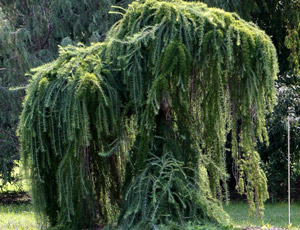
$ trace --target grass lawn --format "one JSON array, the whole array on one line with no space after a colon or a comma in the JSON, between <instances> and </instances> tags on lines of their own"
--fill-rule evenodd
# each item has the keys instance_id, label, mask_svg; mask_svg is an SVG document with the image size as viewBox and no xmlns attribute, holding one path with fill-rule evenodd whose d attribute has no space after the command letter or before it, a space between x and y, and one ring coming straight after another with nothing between
<instances>
[{"instance_id":1,"label":"grass lawn","mask_svg":"<svg viewBox=\"0 0 300 230\"><path fill-rule=\"evenodd\" d=\"M32 211L32 206L29 204L21 204L19 205L13 204L9 205L0 205L0 229L3 230L38 230L35 220L34 214Z\"/></svg>"},{"instance_id":2,"label":"grass lawn","mask_svg":"<svg viewBox=\"0 0 300 230\"><path fill-rule=\"evenodd\" d=\"M246 203L237 202L233 202L228 205L224 207L232 219L232 223L234 227L258 226L264 226L262 225L268 226L281 227L288 228L288 207L287 203L266 203L265 208L263 221L256 217L250 218L248 215L248 208ZM291 204L291 219L292 227L289 229L300 229L300 204Z\"/></svg>"},{"instance_id":3,"label":"grass lawn","mask_svg":"<svg viewBox=\"0 0 300 230\"><path fill-rule=\"evenodd\" d=\"M265 209L264 224L260 219L255 217L253 218L248 217L248 209L247 204L239 202L233 202L226 206L225 209L231 217L233 222L233 226L239 228L244 228L250 226L264 226L288 227L287 220L288 222L288 207L286 203L268 204L265 205ZM32 205L28 204L22 204L20 205L13 204L9 205L0 205L0 230L38 230L32 210ZM292 204L291 210L292 212L292 227L289 229L300 229L300 204Z\"/></svg>"}]
</instances>

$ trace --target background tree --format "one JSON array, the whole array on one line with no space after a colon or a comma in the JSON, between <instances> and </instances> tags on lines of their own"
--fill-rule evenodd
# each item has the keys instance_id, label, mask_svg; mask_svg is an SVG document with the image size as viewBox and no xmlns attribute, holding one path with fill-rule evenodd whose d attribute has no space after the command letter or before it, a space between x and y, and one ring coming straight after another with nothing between
<instances>
[{"instance_id":1,"label":"background tree","mask_svg":"<svg viewBox=\"0 0 300 230\"><path fill-rule=\"evenodd\" d=\"M264 162L264 167L268 180L268 184L272 200L273 199L286 199L287 195L287 188L288 184L287 177L287 121L288 112L291 111L290 115L294 118L291 124L291 165L292 199L299 199L300 169L299 170L300 162L300 148L299 144L300 136L300 90L300 80L298 76L281 76L276 84L277 90L278 104L268 119L270 146L261 145L260 148L261 155Z\"/></svg>"},{"instance_id":2,"label":"background tree","mask_svg":"<svg viewBox=\"0 0 300 230\"><path fill-rule=\"evenodd\" d=\"M86 228L97 222L111 223L120 210L118 225L121 229L151 229L173 222L177 223L175 229L182 229L187 222L210 221L224 224L229 220L222 208L222 202L227 199L227 177L225 155L226 136L231 132L231 151L238 173L238 189L241 194L246 194L252 212L262 213L263 203L268 197L265 174L260 167L260 158L256 148L257 141L268 140L265 122L265 114L272 110L275 100L274 82L278 71L276 51L269 37L252 23L248 23L235 15L198 3L147 0L132 3L125 13L121 8L122 19L111 28L105 41L88 47L69 46L61 49L57 60L33 70L32 80L27 90L20 126L23 159L31 178L35 207L41 212L45 222L53 226L62 225L69 229Z\"/></svg>"},{"instance_id":3,"label":"background tree","mask_svg":"<svg viewBox=\"0 0 300 230\"><path fill-rule=\"evenodd\" d=\"M26 47L30 41L29 34L25 33L23 29L17 30L14 25L4 14L0 7L0 43L1 47L0 54L0 180L0 188L8 182L12 182L17 180L16 176L13 172L15 165L19 159L18 146L18 139L15 133L20 112L22 108L21 103L23 93L19 91L10 91L9 88L13 86L19 86L23 83L26 82L24 77L25 71L29 69L28 53L25 47Z\"/></svg>"},{"instance_id":4,"label":"background tree","mask_svg":"<svg viewBox=\"0 0 300 230\"><path fill-rule=\"evenodd\" d=\"M22 106L22 99L24 95L24 90L9 91L10 88L24 86L28 80L25 74L31 68L42 64L51 61L58 56L58 44L64 46L81 42L88 44L103 40L107 31L119 16L108 14L112 4L126 7L126 1L108 0L99 1L91 0L79 0L74 1L70 0L57 0L51 1L29 0L4 0L0 2L0 113L0 180L0 187L15 180L13 172L14 166L18 163L19 155L18 148L19 144L15 132Z\"/></svg>"}]
</instances>

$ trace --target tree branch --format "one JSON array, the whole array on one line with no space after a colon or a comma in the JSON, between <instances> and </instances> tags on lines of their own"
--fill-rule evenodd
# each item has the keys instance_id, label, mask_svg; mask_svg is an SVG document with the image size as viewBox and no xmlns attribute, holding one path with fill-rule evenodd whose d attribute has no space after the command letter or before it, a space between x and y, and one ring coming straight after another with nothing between
<instances>
[{"instance_id":1,"label":"tree branch","mask_svg":"<svg viewBox=\"0 0 300 230\"><path fill-rule=\"evenodd\" d=\"M48 33L42 44L40 49L43 49L48 41L52 32L52 27L50 21L48 24Z\"/></svg>"}]
</instances>

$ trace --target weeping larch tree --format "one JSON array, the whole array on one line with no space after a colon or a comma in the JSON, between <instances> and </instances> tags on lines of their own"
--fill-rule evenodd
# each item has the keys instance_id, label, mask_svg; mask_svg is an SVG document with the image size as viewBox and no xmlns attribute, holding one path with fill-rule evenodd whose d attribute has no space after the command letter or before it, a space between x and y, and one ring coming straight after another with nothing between
<instances>
[{"instance_id":1,"label":"weeping larch tree","mask_svg":"<svg viewBox=\"0 0 300 230\"><path fill-rule=\"evenodd\" d=\"M214 8L208 8L205 4L197 2L143 0L132 3L127 9L115 8L122 18L111 28L105 41L86 47L80 44L61 48L57 60L32 70L32 79L28 86L19 128L23 163L31 181L34 205L44 225L70 229L92 228L97 225L113 226L120 229L156 229L172 223L180 230L187 223L212 221L216 223L227 224L230 217L222 210L222 203L228 199L227 185L226 154L231 153L234 161L238 192L246 195L251 212L263 213L263 203L268 197L266 176L260 167L260 158L256 148L257 141L268 141L264 117L272 108L275 102L275 92L274 83L278 70L276 51L269 37L254 25L243 20L237 15Z\"/></svg>"}]
</instances>

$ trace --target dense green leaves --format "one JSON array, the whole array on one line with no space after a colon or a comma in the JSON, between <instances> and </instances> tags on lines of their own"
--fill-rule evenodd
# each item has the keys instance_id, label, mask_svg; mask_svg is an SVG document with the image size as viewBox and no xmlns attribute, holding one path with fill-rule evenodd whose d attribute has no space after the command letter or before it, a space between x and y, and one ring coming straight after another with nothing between
<instances>
[{"instance_id":1,"label":"dense green leaves","mask_svg":"<svg viewBox=\"0 0 300 230\"><path fill-rule=\"evenodd\" d=\"M262 213L263 203L268 197L265 174L260 167L260 157L256 150L256 140L267 140L265 116L273 107L275 100L274 82L278 71L276 51L269 37L252 23L247 23L236 15L213 8L208 8L204 3L191 3L180 1L165 1L147 0L132 3L123 16L110 30L104 43L95 43L89 47L69 46L61 49L57 60L33 70L31 82L28 86L19 130L22 144L22 155L32 182L34 200L45 221L53 225L60 224L74 229L90 227L95 223L111 224L120 211L119 229L150 228L176 221L179 229L188 222L196 222L200 217L225 224L226 219L220 203L228 198L225 146L227 134L232 133L232 155L237 171L239 193L246 194L252 212ZM126 195L121 197L123 187Z\"/></svg>"}]
</instances>

